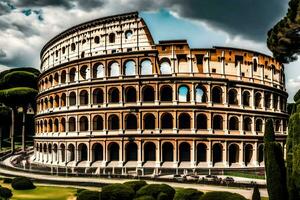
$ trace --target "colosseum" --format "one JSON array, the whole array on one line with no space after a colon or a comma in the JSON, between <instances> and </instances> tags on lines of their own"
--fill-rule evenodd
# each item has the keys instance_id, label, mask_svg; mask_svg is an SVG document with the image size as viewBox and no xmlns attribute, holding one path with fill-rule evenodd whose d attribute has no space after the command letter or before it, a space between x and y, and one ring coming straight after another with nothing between
<instances>
[{"instance_id":1,"label":"colosseum","mask_svg":"<svg viewBox=\"0 0 300 200\"><path fill-rule=\"evenodd\" d=\"M268 55L248 50L228 47L198 48L190 48L186 40L168 40L155 43L145 22L136 12L97 19L75 26L63 32L52 39L41 49L41 75L39 81L39 93L37 99L36 132L34 148L33 162L41 165L63 167L93 169L100 174L113 170L123 173L130 169L140 170L157 173L161 170L222 169L258 169L263 168L263 137L266 118L273 118L277 141L285 147L287 120L288 115L286 109L287 95L285 87L284 66Z\"/></svg>"}]
</instances>

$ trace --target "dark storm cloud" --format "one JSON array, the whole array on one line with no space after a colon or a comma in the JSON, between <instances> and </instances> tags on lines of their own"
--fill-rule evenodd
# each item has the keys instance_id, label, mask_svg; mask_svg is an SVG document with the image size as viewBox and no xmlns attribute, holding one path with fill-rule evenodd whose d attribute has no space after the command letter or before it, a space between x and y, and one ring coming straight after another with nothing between
<instances>
[{"instance_id":1,"label":"dark storm cloud","mask_svg":"<svg viewBox=\"0 0 300 200\"><path fill-rule=\"evenodd\" d=\"M6 54L3 49L0 49L0 58L6 57Z\"/></svg>"},{"instance_id":2,"label":"dark storm cloud","mask_svg":"<svg viewBox=\"0 0 300 200\"><path fill-rule=\"evenodd\" d=\"M0 16L8 13L11 12L12 9L8 3L9 2L3 2L5 1L1 2L0 0Z\"/></svg>"},{"instance_id":3,"label":"dark storm cloud","mask_svg":"<svg viewBox=\"0 0 300 200\"><path fill-rule=\"evenodd\" d=\"M78 7L83 9L84 10L90 10L90 9L102 7L104 3L103 0L75 0L75 2L77 2Z\"/></svg>"},{"instance_id":4,"label":"dark storm cloud","mask_svg":"<svg viewBox=\"0 0 300 200\"><path fill-rule=\"evenodd\" d=\"M242 35L250 39L260 41L264 41L266 38L267 31L273 26L275 22L285 14L288 3L288 0L186 0L184 1L180 0L168 1L167 5L176 11L180 16L197 20L201 20L207 22L208 24L221 29L232 35Z\"/></svg>"},{"instance_id":5,"label":"dark storm cloud","mask_svg":"<svg viewBox=\"0 0 300 200\"><path fill-rule=\"evenodd\" d=\"M18 6L23 7L36 7L53 6L68 8L71 8L73 5L74 0L15 0L14 3L14 5L18 7Z\"/></svg>"}]
</instances>

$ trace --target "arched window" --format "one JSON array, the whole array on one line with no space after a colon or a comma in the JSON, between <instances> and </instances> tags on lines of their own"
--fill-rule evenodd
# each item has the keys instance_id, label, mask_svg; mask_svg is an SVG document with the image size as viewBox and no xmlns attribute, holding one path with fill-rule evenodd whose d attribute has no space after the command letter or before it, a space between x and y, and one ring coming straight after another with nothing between
<instances>
[{"instance_id":1,"label":"arched window","mask_svg":"<svg viewBox=\"0 0 300 200\"><path fill-rule=\"evenodd\" d=\"M222 103L222 89L219 87L214 87L212 90L212 102L215 103Z\"/></svg>"},{"instance_id":2,"label":"arched window","mask_svg":"<svg viewBox=\"0 0 300 200\"><path fill-rule=\"evenodd\" d=\"M99 161L103 160L103 146L101 144L97 143L95 143L92 147L92 153L93 161Z\"/></svg>"},{"instance_id":3,"label":"arched window","mask_svg":"<svg viewBox=\"0 0 300 200\"><path fill-rule=\"evenodd\" d=\"M197 129L207 129L207 118L205 114L198 114L197 117Z\"/></svg>"},{"instance_id":4,"label":"arched window","mask_svg":"<svg viewBox=\"0 0 300 200\"><path fill-rule=\"evenodd\" d=\"M223 130L223 117L219 115L215 115L213 118L213 129L218 130Z\"/></svg>"},{"instance_id":5,"label":"arched window","mask_svg":"<svg viewBox=\"0 0 300 200\"><path fill-rule=\"evenodd\" d=\"M66 106L66 95L64 92L61 96L61 105L62 107Z\"/></svg>"},{"instance_id":6,"label":"arched window","mask_svg":"<svg viewBox=\"0 0 300 200\"><path fill-rule=\"evenodd\" d=\"M145 115L144 118L144 124L143 122L144 126L144 129L155 129L155 116L153 114L149 113Z\"/></svg>"},{"instance_id":7,"label":"arched window","mask_svg":"<svg viewBox=\"0 0 300 200\"><path fill-rule=\"evenodd\" d=\"M161 74L170 74L172 73L172 69L170 61L168 58L163 58L162 60L161 58L160 65L160 70Z\"/></svg>"},{"instance_id":8,"label":"arched window","mask_svg":"<svg viewBox=\"0 0 300 200\"><path fill-rule=\"evenodd\" d=\"M80 105L87 105L88 103L89 96L87 91L86 90L82 90L80 93Z\"/></svg>"},{"instance_id":9,"label":"arched window","mask_svg":"<svg viewBox=\"0 0 300 200\"><path fill-rule=\"evenodd\" d=\"M59 107L59 96L57 94L54 99L54 107Z\"/></svg>"},{"instance_id":10,"label":"arched window","mask_svg":"<svg viewBox=\"0 0 300 200\"><path fill-rule=\"evenodd\" d=\"M115 34L114 33L110 33L109 36L109 43L115 43Z\"/></svg>"},{"instance_id":11,"label":"arched window","mask_svg":"<svg viewBox=\"0 0 300 200\"><path fill-rule=\"evenodd\" d=\"M197 86L196 89L196 102L201 103L203 103L207 102L207 97L205 88L200 86Z\"/></svg>"},{"instance_id":12,"label":"arched window","mask_svg":"<svg viewBox=\"0 0 300 200\"><path fill-rule=\"evenodd\" d=\"M66 122L65 118L62 118L61 121L61 125L60 130L61 132L65 132L66 130Z\"/></svg>"},{"instance_id":13,"label":"arched window","mask_svg":"<svg viewBox=\"0 0 300 200\"><path fill-rule=\"evenodd\" d=\"M229 147L229 166L230 166L235 163L238 163L239 161L239 146L236 144L231 144Z\"/></svg>"},{"instance_id":14,"label":"arched window","mask_svg":"<svg viewBox=\"0 0 300 200\"><path fill-rule=\"evenodd\" d=\"M102 89L97 88L97 90L96 88L93 92L93 104L102 104L103 102L103 97L104 95Z\"/></svg>"},{"instance_id":15,"label":"arched window","mask_svg":"<svg viewBox=\"0 0 300 200\"><path fill-rule=\"evenodd\" d=\"M206 156L207 146L203 143L199 143L197 146L197 162L206 162L207 160L207 154Z\"/></svg>"},{"instance_id":16,"label":"arched window","mask_svg":"<svg viewBox=\"0 0 300 200\"><path fill-rule=\"evenodd\" d=\"M125 102L136 102L136 91L134 87L129 87L125 89Z\"/></svg>"},{"instance_id":17,"label":"arched window","mask_svg":"<svg viewBox=\"0 0 300 200\"><path fill-rule=\"evenodd\" d=\"M51 96L49 100L49 108L53 108L53 97Z\"/></svg>"},{"instance_id":18,"label":"arched window","mask_svg":"<svg viewBox=\"0 0 300 200\"><path fill-rule=\"evenodd\" d=\"M213 146L213 165L216 165L214 164L219 163L223 161L223 146L219 143L215 144Z\"/></svg>"},{"instance_id":19,"label":"arched window","mask_svg":"<svg viewBox=\"0 0 300 200\"><path fill-rule=\"evenodd\" d=\"M76 131L76 121L74 117L70 117L69 120L69 132L73 132Z\"/></svg>"},{"instance_id":20,"label":"arched window","mask_svg":"<svg viewBox=\"0 0 300 200\"><path fill-rule=\"evenodd\" d=\"M153 73L152 70L152 64L150 60L148 59L146 59L142 61L141 64L141 75L151 75Z\"/></svg>"},{"instance_id":21,"label":"arched window","mask_svg":"<svg viewBox=\"0 0 300 200\"><path fill-rule=\"evenodd\" d=\"M125 68L124 73L126 76L131 76L136 75L136 66L134 61L130 60L128 61L126 61L124 67Z\"/></svg>"},{"instance_id":22,"label":"arched window","mask_svg":"<svg viewBox=\"0 0 300 200\"><path fill-rule=\"evenodd\" d=\"M257 108L261 108L261 101L262 97L261 93L257 92L255 95L255 107Z\"/></svg>"},{"instance_id":23,"label":"arched window","mask_svg":"<svg viewBox=\"0 0 300 200\"><path fill-rule=\"evenodd\" d=\"M54 120L54 132L58 132L59 130L58 131L59 126L59 122L57 118Z\"/></svg>"},{"instance_id":24,"label":"arched window","mask_svg":"<svg viewBox=\"0 0 300 200\"><path fill-rule=\"evenodd\" d=\"M281 131L280 130L281 123L280 120L276 120L275 125L275 131L277 132Z\"/></svg>"},{"instance_id":25,"label":"arched window","mask_svg":"<svg viewBox=\"0 0 300 200\"><path fill-rule=\"evenodd\" d=\"M100 43L100 37L99 36L95 36L94 41L97 45L98 44Z\"/></svg>"},{"instance_id":26,"label":"arched window","mask_svg":"<svg viewBox=\"0 0 300 200\"><path fill-rule=\"evenodd\" d=\"M119 128L119 117L116 115L110 115L108 121L108 126L109 130L118 130Z\"/></svg>"},{"instance_id":27,"label":"arched window","mask_svg":"<svg viewBox=\"0 0 300 200\"><path fill-rule=\"evenodd\" d=\"M238 104L237 95L237 91L235 89L231 89L231 91L230 89L228 94L229 98L229 104L233 105L237 105Z\"/></svg>"},{"instance_id":28,"label":"arched window","mask_svg":"<svg viewBox=\"0 0 300 200\"><path fill-rule=\"evenodd\" d=\"M69 144L68 147L68 153L70 155L66 158L69 158L68 162L74 161L75 159L75 148L73 144Z\"/></svg>"},{"instance_id":29,"label":"arched window","mask_svg":"<svg viewBox=\"0 0 300 200\"><path fill-rule=\"evenodd\" d=\"M93 119L93 130L100 131L98 130L103 130L103 119L100 115L96 115Z\"/></svg>"},{"instance_id":30,"label":"arched window","mask_svg":"<svg viewBox=\"0 0 300 200\"><path fill-rule=\"evenodd\" d=\"M265 102L265 106L266 108L270 108L271 106L271 94L269 92L265 92L265 98L264 96Z\"/></svg>"},{"instance_id":31,"label":"arched window","mask_svg":"<svg viewBox=\"0 0 300 200\"><path fill-rule=\"evenodd\" d=\"M82 143L78 145L79 158L77 159L80 161L84 161L88 160L88 156L87 158L88 152L87 145L83 143Z\"/></svg>"},{"instance_id":32,"label":"arched window","mask_svg":"<svg viewBox=\"0 0 300 200\"><path fill-rule=\"evenodd\" d=\"M84 116L83 115L80 119L80 131L88 131L88 118Z\"/></svg>"},{"instance_id":33,"label":"arched window","mask_svg":"<svg viewBox=\"0 0 300 200\"><path fill-rule=\"evenodd\" d=\"M250 106L250 93L248 91L244 91L243 96L243 105L246 106Z\"/></svg>"},{"instance_id":34,"label":"arched window","mask_svg":"<svg viewBox=\"0 0 300 200\"><path fill-rule=\"evenodd\" d=\"M164 162L168 162L173 161L173 147L172 143L168 142L164 142L162 146L162 161Z\"/></svg>"},{"instance_id":35,"label":"arched window","mask_svg":"<svg viewBox=\"0 0 300 200\"><path fill-rule=\"evenodd\" d=\"M190 157L191 157L190 155L191 149L190 145L186 142L182 142L179 146L179 161L182 162L186 161L190 161Z\"/></svg>"},{"instance_id":36,"label":"arched window","mask_svg":"<svg viewBox=\"0 0 300 200\"><path fill-rule=\"evenodd\" d=\"M52 87L53 85L53 77L54 76L50 75L49 80L49 87Z\"/></svg>"},{"instance_id":37,"label":"arched window","mask_svg":"<svg viewBox=\"0 0 300 200\"><path fill-rule=\"evenodd\" d=\"M44 128L43 132L48 132L48 127L47 120L44 120Z\"/></svg>"},{"instance_id":38,"label":"arched window","mask_svg":"<svg viewBox=\"0 0 300 200\"><path fill-rule=\"evenodd\" d=\"M244 125L243 123L243 127L244 131L252 131L252 127L251 129L252 125L252 121L251 118L247 117L243 120Z\"/></svg>"},{"instance_id":39,"label":"arched window","mask_svg":"<svg viewBox=\"0 0 300 200\"><path fill-rule=\"evenodd\" d=\"M183 113L179 115L179 129L190 129L191 120L190 115L186 113Z\"/></svg>"},{"instance_id":40,"label":"arched window","mask_svg":"<svg viewBox=\"0 0 300 200\"><path fill-rule=\"evenodd\" d=\"M234 116L230 118L229 123L229 130L239 130L239 121L237 117Z\"/></svg>"},{"instance_id":41,"label":"arched window","mask_svg":"<svg viewBox=\"0 0 300 200\"><path fill-rule=\"evenodd\" d=\"M190 71L190 67L187 61L187 57L184 55L185 56L181 55L178 55L178 69L179 73L189 73Z\"/></svg>"},{"instance_id":42,"label":"arched window","mask_svg":"<svg viewBox=\"0 0 300 200\"><path fill-rule=\"evenodd\" d=\"M59 79L58 73L55 73L54 78L54 85L58 85Z\"/></svg>"},{"instance_id":43,"label":"arched window","mask_svg":"<svg viewBox=\"0 0 300 200\"><path fill-rule=\"evenodd\" d=\"M76 75L76 68L72 68L69 73L69 78L71 83L74 82L75 82L76 77L75 79Z\"/></svg>"},{"instance_id":44,"label":"arched window","mask_svg":"<svg viewBox=\"0 0 300 200\"><path fill-rule=\"evenodd\" d=\"M169 113L164 113L161 117L161 128L164 129L172 129L173 127L173 116Z\"/></svg>"},{"instance_id":45,"label":"arched window","mask_svg":"<svg viewBox=\"0 0 300 200\"><path fill-rule=\"evenodd\" d=\"M184 85L185 86L180 86L178 90L179 103L180 102L188 102L190 99L189 89L188 87Z\"/></svg>"},{"instance_id":46,"label":"arched window","mask_svg":"<svg viewBox=\"0 0 300 200\"><path fill-rule=\"evenodd\" d=\"M93 69L93 78L103 78L105 73L104 72L104 68L103 64L99 63L95 63L97 64L94 64Z\"/></svg>"},{"instance_id":47,"label":"arched window","mask_svg":"<svg viewBox=\"0 0 300 200\"><path fill-rule=\"evenodd\" d=\"M109 91L109 102L112 103L119 103L120 100L119 95L119 90L116 88L111 88Z\"/></svg>"},{"instance_id":48,"label":"arched window","mask_svg":"<svg viewBox=\"0 0 300 200\"><path fill-rule=\"evenodd\" d=\"M118 63L116 62L112 62L109 67L110 71L110 75L111 77L115 77L120 75L120 68Z\"/></svg>"},{"instance_id":49,"label":"arched window","mask_svg":"<svg viewBox=\"0 0 300 200\"><path fill-rule=\"evenodd\" d=\"M261 119L256 119L255 130L258 132L262 132L262 127L263 123Z\"/></svg>"},{"instance_id":50,"label":"arched window","mask_svg":"<svg viewBox=\"0 0 300 200\"><path fill-rule=\"evenodd\" d=\"M128 129L137 129L137 119L135 115L133 114L128 114L127 116L126 114L125 121L125 128Z\"/></svg>"},{"instance_id":51,"label":"arched window","mask_svg":"<svg viewBox=\"0 0 300 200\"><path fill-rule=\"evenodd\" d=\"M155 161L156 159L156 147L154 143L152 142L147 142L146 144L145 142L144 149L144 160L145 162L150 161Z\"/></svg>"},{"instance_id":52,"label":"arched window","mask_svg":"<svg viewBox=\"0 0 300 200\"><path fill-rule=\"evenodd\" d=\"M258 161L260 166L263 165L264 161L264 146L262 143L260 146L259 144L258 151Z\"/></svg>"},{"instance_id":53,"label":"arched window","mask_svg":"<svg viewBox=\"0 0 300 200\"><path fill-rule=\"evenodd\" d=\"M125 32L125 39L130 39L131 38L133 34L132 30L128 30L126 31Z\"/></svg>"},{"instance_id":54,"label":"arched window","mask_svg":"<svg viewBox=\"0 0 300 200\"><path fill-rule=\"evenodd\" d=\"M142 91L143 97L143 102L154 102L154 98L155 94L154 96L154 91L153 87L149 86L145 86Z\"/></svg>"},{"instance_id":55,"label":"arched window","mask_svg":"<svg viewBox=\"0 0 300 200\"><path fill-rule=\"evenodd\" d=\"M171 86L167 85L161 87L160 96L161 101L172 101L173 91Z\"/></svg>"},{"instance_id":56,"label":"arched window","mask_svg":"<svg viewBox=\"0 0 300 200\"><path fill-rule=\"evenodd\" d=\"M71 92L69 95L69 105L72 106L76 105L76 93L75 92Z\"/></svg>"},{"instance_id":57,"label":"arched window","mask_svg":"<svg viewBox=\"0 0 300 200\"><path fill-rule=\"evenodd\" d=\"M72 43L71 46L71 51L75 51L76 47L75 43Z\"/></svg>"},{"instance_id":58,"label":"arched window","mask_svg":"<svg viewBox=\"0 0 300 200\"><path fill-rule=\"evenodd\" d=\"M109 156L108 161L119 161L119 145L117 143L113 142L109 144L108 149L109 154L108 154Z\"/></svg>"},{"instance_id":59,"label":"arched window","mask_svg":"<svg viewBox=\"0 0 300 200\"><path fill-rule=\"evenodd\" d=\"M53 130L53 123L52 119L49 119L48 124L48 132L52 132Z\"/></svg>"},{"instance_id":60,"label":"arched window","mask_svg":"<svg viewBox=\"0 0 300 200\"><path fill-rule=\"evenodd\" d=\"M253 69L255 73L257 70L258 64L257 63L257 59L254 59L253 62L253 67L255 69Z\"/></svg>"},{"instance_id":61,"label":"arched window","mask_svg":"<svg viewBox=\"0 0 300 200\"><path fill-rule=\"evenodd\" d=\"M246 146L245 144L245 151L244 149L245 153L245 156L244 161L246 166L250 165L252 161L253 153L253 148L251 144L247 144Z\"/></svg>"},{"instance_id":62,"label":"arched window","mask_svg":"<svg viewBox=\"0 0 300 200\"><path fill-rule=\"evenodd\" d=\"M125 160L128 161L137 161L137 147L136 143L132 142L130 142L126 144L125 149L126 155Z\"/></svg>"},{"instance_id":63,"label":"arched window","mask_svg":"<svg viewBox=\"0 0 300 200\"><path fill-rule=\"evenodd\" d=\"M65 162L65 146L66 145L62 144L60 146L61 151L60 149L60 154L61 162Z\"/></svg>"}]
</instances>

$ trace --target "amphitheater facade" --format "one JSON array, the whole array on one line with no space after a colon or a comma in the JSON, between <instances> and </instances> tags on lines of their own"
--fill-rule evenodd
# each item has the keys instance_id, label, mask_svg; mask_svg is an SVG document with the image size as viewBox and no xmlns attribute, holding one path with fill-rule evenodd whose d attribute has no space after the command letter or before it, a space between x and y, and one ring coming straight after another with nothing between
<instances>
[{"instance_id":1,"label":"amphitheater facade","mask_svg":"<svg viewBox=\"0 0 300 200\"><path fill-rule=\"evenodd\" d=\"M156 45L147 26L139 14L135 12L98 19L75 26L61 33L48 42L41 51L41 75L39 81L39 94L37 100L36 131L34 143L34 154L32 158L35 163L48 165L108 169L112 168L171 169L242 168L263 168L263 132L266 119L273 117L277 140L285 147L287 123L287 113L286 109L287 95L285 87L284 66L271 57L257 52L242 49L225 47L201 48L190 48L186 40L161 41Z\"/></svg>"}]
</instances>

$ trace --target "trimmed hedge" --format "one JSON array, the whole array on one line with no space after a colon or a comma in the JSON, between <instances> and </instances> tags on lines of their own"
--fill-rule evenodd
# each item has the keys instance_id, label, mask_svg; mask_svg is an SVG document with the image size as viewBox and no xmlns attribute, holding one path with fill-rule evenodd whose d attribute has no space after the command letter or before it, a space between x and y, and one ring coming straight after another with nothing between
<instances>
[{"instance_id":1,"label":"trimmed hedge","mask_svg":"<svg viewBox=\"0 0 300 200\"><path fill-rule=\"evenodd\" d=\"M167 199L172 199L174 198L175 190L171 187L169 185L163 184L151 184L143 187L139 190L137 191L136 195L137 197L142 196L151 196L155 198L156 199L158 199L158 197L161 192L166 194L167 195Z\"/></svg>"},{"instance_id":2,"label":"trimmed hedge","mask_svg":"<svg viewBox=\"0 0 300 200\"><path fill-rule=\"evenodd\" d=\"M2 90L0 90L0 102L2 102L9 106L11 105L16 106L14 105L18 105L20 106L25 104L32 103L34 104L36 95L38 94L38 91L32 88L24 87L19 87L15 88L8 89Z\"/></svg>"},{"instance_id":3,"label":"trimmed hedge","mask_svg":"<svg viewBox=\"0 0 300 200\"><path fill-rule=\"evenodd\" d=\"M0 80L0 88L3 89L11 88L16 87L28 87L37 89L37 84L38 76L30 72L22 71L16 71L14 72L8 73L3 76Z\"/></svg>"},{"instance_id":4,"label":"trimmed hedge","mask_svg":"<svg viewBox=\"0 0 300 200\"><path fill-rule=\"evenodd\" d=\"M186 189L178 189L175 194L174 200L199 200L199 199L203 194L204 193L195 189L189 188Z\"/></svg>"},{"instance_id":5,"label":"trimmed hedge","mask_svg":"<svg viewBox=\"0 0 300 200\"><path fill-rule=\"evenodd\" d=\"M225 192L208 192L206 193L200 197L200 200L247 200L246 198L240 195L235 193Z\"/></svg>"},{"instance_id":6,"label":"trimmed hedge","mask_svg":"<svg viewBox=\"0 0 300 200\"><path fill-rule=\"evenodd\" d=\"M77 200L97 200L101 199L101 193L96 191L84 190L80 191L82 192L77 193Z\"/></svg>"},{"instance_id":7,"label":"trimmed hedge","mask_svg":"<svg viewBox=\"0 0 300 200\"><path fill-rule=\"evenodd\" d=\"M22 177L18 177L13 179L11 184L13 189L18 190L24 190L35 189L35 185L33 183L29 178Z\"/></svg>"},{"instance_id":8,"label":"trimmed hedge","mask_svg":"<svg viewBox=\"0 0 300 200\"><path fill-rule=\"evenodd\" d=\"M126 185L122 184L110 184L112 185L104 186L102 189L102 199L105 200L131 200L134 198L135 194L134 190L130 187Z\"/></svg>"},{"instance_id":9,"label":"trimmed hedge","mask_svg":"<svg viewBox=\"0 0 300 200\"><path fill-rule=\"evenodd\" d=\"M135 192L137 191L144 186L147 185L146 181L130 181L123 183L123 184L128 186L132 188Z\"/></svg>"},{"instance_id":10,"label":"trimmed hedge","mask_svg":"<svg viewBox=\"0 0 300 200\"><path fill-rule=\"evenodd\" d=\"M11 190L5 187L0 187L0 197L5 198L3 199L8 199L12 197L12 195L13 195Z\"/></svg>"},{"instance_id":11,"label":"trimmed hedge","mask_svg":"<svg viewBox=\"0 0 300 200\"><path fill-rule=\"evenodd\" d=\"M168 195L166 193L162 192L160 192L157 197L157 200L169 200L168 197Z\"/></svg>"}]
</instances>

